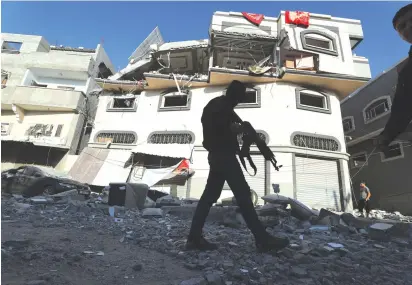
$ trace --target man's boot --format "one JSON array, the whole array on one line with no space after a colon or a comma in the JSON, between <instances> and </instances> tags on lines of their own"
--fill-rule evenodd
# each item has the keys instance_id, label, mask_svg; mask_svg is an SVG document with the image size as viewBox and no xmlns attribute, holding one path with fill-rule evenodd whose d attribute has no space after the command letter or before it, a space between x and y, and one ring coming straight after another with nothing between
<instances>
[{"instance_id":1,"label":"man's boot","mask_svg":"<svg viewBox=\"0 0 412 285\"><path fill-rule=\"evenodd\" d=\"M185 245L186 250L192 250L209 251L218 249L218 247L216 244L208 242L202 235L200 238L192 238L190 236L187 240L186 247Z\"/></svg>"},{"instance_id":2,"label":"man's boot","mask_svg":"<svg viewBox=\"0 0 412 285\"><path fill-rule=\"evenodd\" d=\"M277 251L282 249L288 246L289 244L289 239L285 237L277 237L267 234L264 238L258 239L256 239L256 246L258 251L261 252L267 252L273 250Z\"/></svg>"}]
</instances>

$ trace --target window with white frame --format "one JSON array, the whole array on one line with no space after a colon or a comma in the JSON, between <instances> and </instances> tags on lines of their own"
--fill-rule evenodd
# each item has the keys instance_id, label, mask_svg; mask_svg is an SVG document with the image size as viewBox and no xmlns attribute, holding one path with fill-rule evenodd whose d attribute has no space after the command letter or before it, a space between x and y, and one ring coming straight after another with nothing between
<instances>
[{"instance_id":1,"label":"window with white frame","mask_svg":"<svg viewBox=\"0 0 412 285\"><path fill-rule=\"evenodd\" d=\"M190 108L191 94L183 94L185 93L176 94L177 92L176 93L172 93L160 96L158 111L171 111L186 110L190 110Z\"/></svg>"},{"instance_id":2,"label":"window with white frame","mask_svg":"<svg viewBox=\"0 0 412 285\"><path fill-rule=\"evenodd\" d=\"M381 153L381 158L382 162L386 161L395 160L393 159L403 158L404 156L402 143L396 142L389 145L388 149L382 152Z\"/></svg>"},{"instance_id":3,"label":"window with white frame","mask_svg":"<svg viewBox=\"0 0 412 285\"><path fill-rule=\"evenodd\" d=\"M136 98L131 96L128 96L124 97L115 97L111 99L107 107L107 111L136 111L137 106L136 105Z\"/></svg>"},{"instance_id":4,"label":"window with white frame","mask_svg":"<svg viewBox=\"0 0 412 285\"><path fill-rule=\"evenodd\" d=\"M247 88L245 94L246 95L242 98L241 99L236 107L237 108L253 108L260 107L261 105L261 98L260 89L258 88Z\"/></svg>"},{"instance_id":5,"label":"window with white frame","mask_svg":"<svg viewBox=\"0 0 412 285\"><path fill-rule=\"evenodd\" d=\"M301 38L303 50L304 49L321 53L324 53L337 56L338 55L337 48L336 38L326 33L321 31L311 30L301 31Z\"/></svg>"},{"instance_id":6,"label":"window with white frame","mask_svg":"<svg viewBox=\"0 0 412 285\"><path fill-rule=\"evenodd\" d=\"M362 167L367 165L367 155L365 151L364 153L362 153L356 154L351 157L352 166L353 168L357 168Z\"/></svg>"},{"instance_id":7,"label":"window with white frame","mask_svg":"<svg viewBox=\"0 0 412 285\"><path fill-rule=\"evenodd\" d=\"M327 95L311 90L300 88L295 89L296 94L297 108L300 109L319 112L324 113L331 113L330 103L330 99Z\"/></svg>"},{"instance_id":8,"label":"window with white frame","mask_svg":"<svg viewBox=\"0 0 412 285\"><path fill-rule=\"evenodd\" d=\"M389 113L390 113L391 104L390 97L388 96L384 96L386 97L379 98L373 101L366 106L363 112L365 123L368 123L373 121Z\"/></svg>"},{"instance_id":9,"label":"window with white frame","mask_svg":"<svg viewBox=\"0 0 412 285\"><path fill-rule=\"evenodd\" d=\"M352 117L346 117L348 118L344 118L342 122L343 124L343 129L345 134L350 132L354 130L355 130L354 118Z\"/></svg>"},{"instance_id":10,"label":"window with white frame","mask_svg":"<svg viewBox=\"0 0 412 285\"><path fill-rule=\"evenodd\" d=\"M97 134L95 138L95 142L100 143L105 143L124 144L133 144L137 141L137 137L136 133L132 132L112 131L102 131Z\"/></svg>"}]
</instances>

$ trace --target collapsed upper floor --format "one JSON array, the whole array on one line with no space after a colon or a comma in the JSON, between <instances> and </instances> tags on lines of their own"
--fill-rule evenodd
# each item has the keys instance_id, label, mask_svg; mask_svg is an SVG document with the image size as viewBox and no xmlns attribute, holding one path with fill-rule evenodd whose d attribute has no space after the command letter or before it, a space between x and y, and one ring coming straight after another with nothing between
<instances>
[{"instance_id":1,"label":"collapsed upper floor","mask_svg":"<svg viewBox=\"0 0 412 285\"><path fill-rule=\"evenodd\" d=\"M282 11L277 18L261 15L233 12L214 12L210 26L208 39L165 43L158 28L153 31L129 58L129 65L121 71L105 80L106 88L113 84L113 89L117 89L116 82L120 80L138 90L150 89L154 90L175 87L177 83L182 88L228 85L234 79L247 83L265 83L281 81L304 85L316 85L320 88L333 91L343 98L365 84L371 77L369 62L365 57L356 56L353 51L364 38L361 22L357 20L340 18L325 15L286 11Z\"/></svg>"}]
</instances>

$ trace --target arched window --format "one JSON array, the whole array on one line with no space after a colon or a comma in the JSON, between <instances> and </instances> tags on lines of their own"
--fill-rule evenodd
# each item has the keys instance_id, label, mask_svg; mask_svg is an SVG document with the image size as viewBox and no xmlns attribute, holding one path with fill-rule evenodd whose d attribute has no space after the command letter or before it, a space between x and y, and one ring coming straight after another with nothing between
<instances>
[{"instance_id":1,"label":"arched window","mask_svg":"<svg viewBox=\"0 0 412 285\"><path fill-rule=\"evenodd\" d=\"M137 141L137 137L136 133L132 132L109 131L102 131L97 134L95 138L95 142L100 143L108 143L108 142L116 144L133 144Z\"/></svg>"},{"instance_id":2,"label":"arched window","mask_svg":"<svg viewBox=\"0 0 412 285\"><path fill-rule=\"evenodd\" d=\"M336 38L322 31L312 30L306 30L301 32L301 37L302 45L303 49L337 56L338 55L337 46Z\"/></svg>"},{"instance_id":3,"label":"arched window","mask_svg":"<svg viewBox=\"0 0 412 285\"><path fill-rule=\"evenodd\" d=\"M318 136L310 134L300 133L296 133L292 135L292 141L293 145L306 148L323 150L332 151L339 151L340 147L338 140L332 137L322 136Z\"/></svg>"},{"instance_id":4,"label":"arched window","mask_svg":"<svg viewBox=\"0 0 412 285\"><path fill-rule=\"evenodd\" d=\"M174 132L154 132L150 134L148 139L148 143L153 144L190 144L194 143L194 135L192 132L182 131L176 131Z\"/></svg>"},{"instance_id":5,"label":"arched window","mask_svg":"<svg viewBox=\"0 0 412 285\"><path fill-rule=\"evenodd\" d=\"M348 117L346 117L342 120L344 133L346 134L354 130L355 130L355 128L354 117L352 116Z\"/></svg>"},{"instance_id":6,"label":"arched window","mask_svg":"<svg viewBox=\"0 0 412 285\"><path fill-rule=\"evenodd\" d=\"M390 113L391 103L391 101L390 96L385 96L376 99L369 103L365 108L363 112L364 118L365 123L369 123L389 113Z\"/></svg>"}]
</instances>

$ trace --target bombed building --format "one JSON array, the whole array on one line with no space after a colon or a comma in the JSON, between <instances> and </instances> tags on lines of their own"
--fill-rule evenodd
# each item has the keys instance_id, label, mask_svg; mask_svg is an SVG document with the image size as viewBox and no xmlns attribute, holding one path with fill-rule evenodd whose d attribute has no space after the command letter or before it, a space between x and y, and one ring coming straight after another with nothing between
<instances>
[{"instance_id":1,"label":"bombed building","mask_svg":"<svg viewBox=\"0 0 412 285\"><path fill-rule=\"evenodd\" d=\"M178 181L174 178L157 180L152 186L170 187L169 191L175 196L198 198L203 192L208 174L207 152L202 146L202 128L200 118L204 107L212 98L222 95L231 81L238 80L247 84L247 97L234 109L242 119L250 121L274 153L278 161L283 167L277 172L252 145L252 157L258 169L256 176L244 175L250 186L260 197L271 192L273 184L278 185L281 194L298 199L306 205L318 208L347 209L352 208L350 179L348 167L349 155L346 150L341 118L340 101L366 83L371 77L368 59L354 54L355 47L364 39L361 21L303 12L281 11L278 17L236 12L214 12L209 30L209 38L205 39L165 43L159 29L155 29L130 57L128 66L106 79L95 79L101 89L98 95L99 100L96 116L88 145L79 156L70 173L75 178L90 185L104 186L111 182L138 181L150 170L175 165L184 159L193 171L189 178ZM229 186L225 185L221 198L232 196Z\"/></svg>"}]
</instances>

